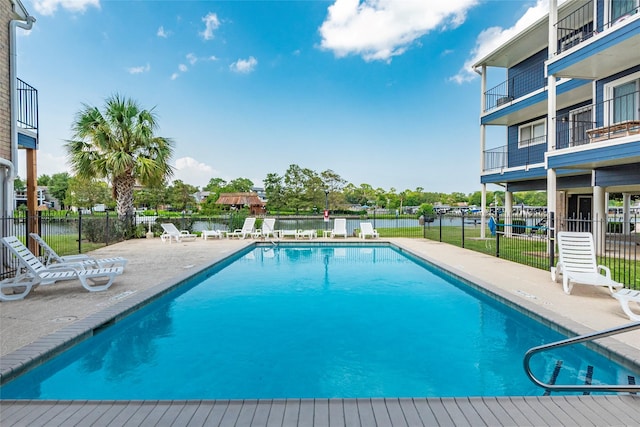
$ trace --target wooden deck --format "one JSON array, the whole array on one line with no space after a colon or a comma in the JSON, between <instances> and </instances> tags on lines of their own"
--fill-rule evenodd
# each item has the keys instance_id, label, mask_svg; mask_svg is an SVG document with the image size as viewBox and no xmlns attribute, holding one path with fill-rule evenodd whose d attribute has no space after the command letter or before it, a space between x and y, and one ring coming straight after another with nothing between
<instances>
[{"instance_id":1,"label":"wooden deck","mask_svg":"<svg viewBox=\"0 0 640 427\"><path fill-rule=\"evenodd\" d=\"M359 426L367 427L380 426L598 426L611 425L630 426L640 424L640 396L628 395L612 395L582 396L449 398L331 399L245 400L195 401L0 401L0 425L5 426L78 425L125 426Z\"/></svg>"}]
</instances>

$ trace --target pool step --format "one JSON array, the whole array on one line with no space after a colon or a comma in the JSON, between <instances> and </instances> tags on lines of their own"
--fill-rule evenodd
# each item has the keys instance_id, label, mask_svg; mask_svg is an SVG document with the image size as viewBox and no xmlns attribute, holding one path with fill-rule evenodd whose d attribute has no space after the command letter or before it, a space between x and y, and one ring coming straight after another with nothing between
<instances>
[{"instance_id":1,"label":"pool step","mask_svg":"<svg viewBox=\"0 0 640 427\"><path fill-rule=\"evenodd\" d=\"M550 385L555 385L556 382L563 364L563 360L558 360L555 366L550 379L549 382ZM588 365L584 383L586 385L591 385L592 383L594 369L592 365ZM628 375L627 380L629 385L636 385L636 380L634 376ZM551 393L551 391L546 389L542 396L549 396ZM591 391L584 391L582 395L590 395ZM630 394L636 394L634 391Z\"/></svg>"},{"instance_id":2,"label":"pool step","mask_svg":"<svg viewBox=\"0 0 640 427\"><path fill-rule=\"evenodd\" d=\"M563 361L559 359L556 363L556 364L552 373L551 379L549 380L549 384L551 385L555 385L558 376L563 363ZM545 391L542 396L549 396L551 392L550 390L545 390Z\"/></svg>"}]
</instances>

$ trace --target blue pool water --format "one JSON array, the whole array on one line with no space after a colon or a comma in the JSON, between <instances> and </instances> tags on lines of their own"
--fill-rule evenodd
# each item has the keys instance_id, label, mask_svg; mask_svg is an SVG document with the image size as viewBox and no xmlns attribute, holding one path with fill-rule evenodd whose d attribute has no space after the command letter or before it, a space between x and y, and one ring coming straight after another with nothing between
<instances>
[{"instance_id":1,"label":"blue pool water","mask_svg":"<svg viewBox=\"0 0 640 427\"><path fill-rule=\"evenodd\" d=\"M181 399L465 396L539 395L543 392L526 378L522 365L523 354L531 347L564 338L548 328L452 279L438 270L387 246L355 247L285 247L273 248L258 247L240 255L236 261L202 275L200 283L188 283L53 359L1 387L1 398L58 399ZM562 359L565 367L557 383L583 383L587 364L595 366L593 383L624 383L629 372L581 346L533 358L535 374L548 380L557 359Z\"/></svg>"}]
</instances>

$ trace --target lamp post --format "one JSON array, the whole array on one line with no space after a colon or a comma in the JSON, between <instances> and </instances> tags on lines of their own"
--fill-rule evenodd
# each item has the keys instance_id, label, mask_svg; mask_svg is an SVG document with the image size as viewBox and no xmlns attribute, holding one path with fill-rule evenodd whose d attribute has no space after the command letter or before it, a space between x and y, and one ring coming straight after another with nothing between
<instances>
[{"instance_id":1,"label":"lamp post","mask_svg":"<svg viewBox=\"0 0 640 427\"><path fill-rule=\"evenodd\" d=\"M325 227L325 231L329 230L328 229L328 225L329 219L328 221L329 209L329 203L328 201L329 189L326 189L324 190L325 194L325 210L324 215Z\"/></svg>"}]
</instances>

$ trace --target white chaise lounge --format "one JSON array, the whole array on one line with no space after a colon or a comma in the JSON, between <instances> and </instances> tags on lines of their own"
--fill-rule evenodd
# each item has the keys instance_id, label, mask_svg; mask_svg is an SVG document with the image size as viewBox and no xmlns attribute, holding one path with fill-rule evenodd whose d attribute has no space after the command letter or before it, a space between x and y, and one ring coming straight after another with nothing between
<instances>
[{"instance_id":1,"label":"white chaise lounge","mask_svg":"<svg viewBox=\"0 0 640 427\"><path fill-rule=\"evenodd\" d=\"M38 285L50 285L60 281L71 280L75 279L79 280L84 288L91 292L106 290L111 286L115 278L123 273L123 267L95 268L86 269L80 264L67 263L58 265L54 264L47 267L15 236L9 236L0 239L2 243L16 258L22 267L12 281L2 282L0 286L1 290L8 288L15 288L26 286L29 290ZM20 299L27 295L28 291L12 295L5 294L2 290L0 299L7 300Z\"/></svg>"},{"instance_id":2,"label":"white chaise lounge","mask_svg":"<svg viewBox=\"0 0 640 427\"><path fill-rule=\"evenodd\" d=\"M336 218L334 221L334 226L332 231L331 232L331 237L344 236L345 240L347 237L347 227L346 218Z\"/></svg>"},{"instance_id":3,"label":"white chaise lounge","mask_svg":"<svg viewBox=\"0 0 640 427\"><path fill-rule=\"evenodd\" d=\"M214 238L221 239L225 236L225 232L221 230L202 230L201 235L201 236L203 240L207 240L209 237Z\"/></svg>"},{"instance_id":4,"label":"white chaise lounge","mask_svg":"<svg viewBox=\"0 0 640 427\"><path fill-rule=\"evenodd\" d=\"M563 285L563 289L566 294L570 294L575 283L597 286L604 286L608 287L611 293L614 294L614 288L619 288L624 285L614 281L611 277L611 273L608 267L601 265L597 265L593 237L591 233L585 232L568 232L559 232L557 236L557 241L559 252L559 260L556 267L551 269L551 274L552 280L557 281L562 275ZM604 275L599 272L604 272Z\"/></svg>"},{"instance_id":5,"label":"white chaise lounge","mask_svg":"<svg viewBox=\"0 0 640 427\"><path fill-rule=\"evenodd\" d=\"M29 233L31 238L38 243L38 244L44 252L43 257L43 263L45 266L49 266L53 264L60 265L69 263L76 264L80 264L86 268L99 268L120 266L124 268L129 260L123 257L99 258L94 258L86 254L82 254L63 256L59 256L48 244L41 236L36 233Z\"/></svg>"},{"instance_id":6,"label":"white chaise lounge","mask_svg":"<svg viewBox=\"0 0 640 427\"><path fill-rule=\"evenodd\" d=\"M372 223L368 222L361 222L360 224L360 228L359 237L363 239L365 239L369 236L375 239L379 237L378 231L374 229Z\"/></svg>"},{"instance_id":7,"label":"white chaise lounge","mask_svg":"<svg viewBox=\"0 0 640 427\"><path fill-rule=\"evenodd\" d=\"M627 316L633 321L640 322L640 291L636 290L628 289L622 289L612 294L612 296L620 302L622 309ZM633 301L636 303L639 310L637 313L632 311L630 305Z\"/></svg>"},{"instance_id":8,"label":"white chaise lounge","mask_svg":"<svg viewBox=\"0 0 640 427\"><path fill-rule=\"evenodd\" d=\"M174 240L179 243L183 240L194 240L198 235L190 233L186 230L178 230L176 226L172 223L162 223L160 224L164 231L160 238L163 243L168 240L170 244L172 240Z\"/></svg>"},{"instance_id":9,"label":"white chaise lounge","mask_svg":"<svg viewBox=\"0 0 640 427\"><path fill-rule=\"evenodd\" d=\"M237 229L232 232L227 232L227 238L237 237L238 238L244 239L252 236L255 230L255 226L256 218L254 217L246 217L242 229Z\"/></svg>"},{"instance_id":10,"label":"white chaise lounge","mask_svg":"<svg viewBox=\"0 0 640 427\"><path fill-rule=\"evenodd\" d=\"M253 232L252 235L253 238L266 238L271 237L275 238L275 224L276 218L265 218L262 223L262 225L260 229Z\"/></svg>"}]
</instances>

